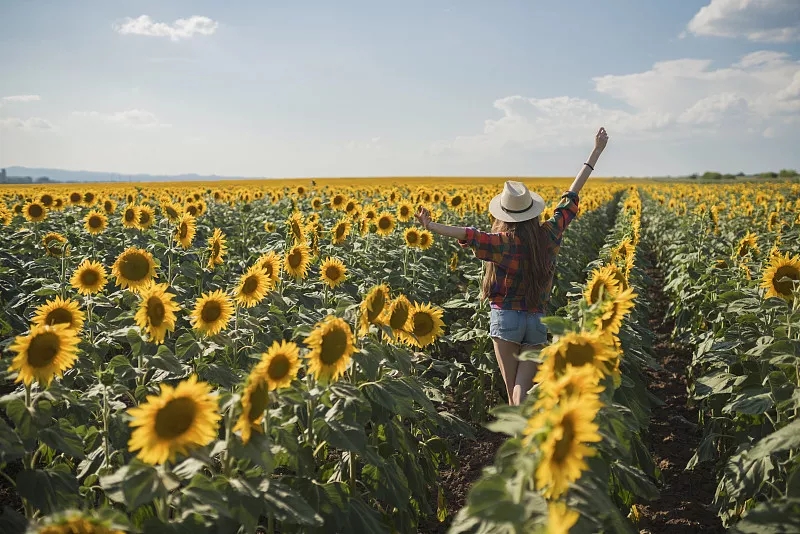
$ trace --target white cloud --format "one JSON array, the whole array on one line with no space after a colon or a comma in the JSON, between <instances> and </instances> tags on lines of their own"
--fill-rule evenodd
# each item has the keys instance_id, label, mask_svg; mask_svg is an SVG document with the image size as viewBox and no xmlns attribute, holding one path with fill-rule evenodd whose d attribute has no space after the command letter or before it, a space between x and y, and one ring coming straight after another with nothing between
<instances>
[{"instance_id":1,"label":"white cloud","mask_svg":"<svg viewBox=\"0 0 800 534\"><path fill-rule=\"evenodd\" d=\"M153 21L149 15L142 15L135 19L128 17L112 26L117 33L124 35L137 35L155 37L168 37L173 41L190 38L196 35L211 35L215 33L219 23L205 16L193 16L187 19L178 19L172 24Z\"/></svg>"},{"instance_id":2,"label":"white cloud","mask_svg":"<svg viewBox=\"0 0 800 534\"><path fill-rule=\"evenodd\" d=\"M42 131L55 130L55 126L49 121L43 118L35 117L24 119L13 117L7 118L0 118L0 126L10 129L19 129L29 131Z\"/></svg>"},{"instance_id":3,"label":"white cloud","mask_svg":"<svg viewBox=\"0 0 800 534\"><path fill-rule=\"evenodd\" d=\"M766 42L788 42L800 40L800 1L796 0L711 0L709 4L701 8L687 25L687 30L696 35L727 37L746 37L749 41Z\"/></svg>"},{"instance_id":4,"label":"white cloud","mask_svg":"<svg viewBox=\"0 0 800 534\"><path fill-rule=\"evenodd\" d=\"M487 152L497 154L512 150L543 150L589 143L586 133L602 125L608 129L610 136L635 140L688 138L706 134L720 135L743 131L779 137L800 119L800 62L790 59L787 54L760 51L744 56L736 64L714 69L710 60L682 59L658 62L649 70L635 74L599 76L593 79L596 91L619 101L621 106L607 107L588 99L563 96L548 98L510 96L494 101L494 107L502 113L501 118L485 120L482 133L460 136L453 140L436 142L432 147L433 154L450 152L483 154Z\"/></svg>"},{"instance_id":5,"label":"white cloud","mask_svg":"<svg viewBox=\"0 0 800 534\"><path fill-rule=\"evenodd\" d=\"M378 150L382 148L380 136L377 136L365 141L351 141L346 144L345 147L348 150Z\"/></svg>"},{"instance_id":6,"label":"white cloud","mask_svg":"<svg viewBox=\"0 0 800 534\"><path fill-rule=\"evenodd\" d=\"M170 127L171 125L166 123L162 123L154 113L144 110L133 109L129 110L109 113L103 113L95 111L79 111L73 112L73 116L101 120L113 124L137 128Z\"/></svg>"},{"instance_id":7,"label":"white cloud","mask_svg":"<svg viewBox=\"0 0 800 534\"><path fill-rule=\"evenodd\" d=\"M3 103L25 103L29 102L40 101L41 99L39 95L14 95L12 96L5 96L0 99Z\"/></svg>"}]
</instances>

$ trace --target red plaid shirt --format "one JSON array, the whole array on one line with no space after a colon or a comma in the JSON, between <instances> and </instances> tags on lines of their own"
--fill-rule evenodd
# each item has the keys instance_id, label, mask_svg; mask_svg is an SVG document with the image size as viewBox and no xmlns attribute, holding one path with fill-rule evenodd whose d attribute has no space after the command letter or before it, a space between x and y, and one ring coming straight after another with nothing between
<instances>
[{"instance_id":1,"label":"red plaid shirt","mask_svg":"<svg viewBox=\"0 0 800 534\"><path fill-rule=\"evenodd\" d=\"M488 233L469 226L466 230L466 238L458 243L463 247L471 247L476 257L495 264L496 280L492 287L489 297L491 308L500 309L530 311L532 313L544 313L552 287L552 276L549 281L535 308L531 310L527 309L524 293L520 291L523 281L523 272L521 268L530 256L528 248L520 239L509 233ZM555 208L553 216L541 224L550 230L546 248L554 265L560 247L564 230L577 214L579 197L577 193L567 191L562 195L560 204Z\"/></svg>"}]
</instances>

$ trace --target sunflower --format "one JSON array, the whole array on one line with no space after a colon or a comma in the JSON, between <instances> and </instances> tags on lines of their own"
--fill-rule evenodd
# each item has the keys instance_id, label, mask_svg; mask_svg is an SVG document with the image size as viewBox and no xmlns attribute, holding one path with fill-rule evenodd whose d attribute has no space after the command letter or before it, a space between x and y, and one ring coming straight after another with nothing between
<instances>
[{"instance_id":1,"label":"sunflower","mask_svg":"<svg viewBox=\"0 0 800 534\"><path fill-rule=\"evenodd\" d=\"M320 277L323 282L332 289L343 283L346 278L347 269L341 260L329 257L324 260L320 268Z\"/></svg>"},{"instance_id":2,"label":"sunflower","mask_svg":"<svg viewBox=\"0 0 800 534\"><path fill-rule=\"evenodd\" d=\"M8 369L9 372L17 371L18 375L15 382L23 382L27 387L35 380L47 387L55 376L61 377L66 370L71 369L77 358L77 354L79 339L76 331L61 324L52 326L48 325L41 326L33 325L27 335L16 336L13 344L9 347L11 351L17 353Z\"/></svg>"},{"instance_id":3,"label":"sunflower","mask_svg":"<svg viewBox=\"0 0 800 534\"><path fill-rule=\"evenodd\" d=\"M271 286L273 286L278 282L281 268L281 258L275 251L269 251L259 257L255 264L259 266L265 273L269 279Z\"/></svg>"},{"instance_id":4,"label":"sunflower","mask_svg":"<svg viewBox=\"0 0 800 534\"><path fill-rule=\"evenodd\" d=\"M417 248L419 245L420 237L420 233L418 229L414 227L408 227L404 232L404 238L406 245L410 248Z\"/></svg>"},{"instance_id":5,"label":"sunflower","mask_svg":"<svg viewBox=\"0 0 800 534\"><path fill-rule=\"evenodd\" d=\"M331 198L330 203L330 207L334 210L343 210L346 201L346 197L341 194L336 194Z\"/></svg>"},{"instance_id":6,"label":"sunflower","mask_svg":"<svg viewBox=\"0 0 800 534\"><path fill-rule=\"evenodd\" d=\"M303 214L300 212L294 212L287 221L287 225L295 243L305 242L305 226L303 220Z\"/></svg>"},{"instance_id":7,"label":"sunflower","mask_svg":"<svg viewBox=\"0 0 800 534\"><path fill-rule=\"evenodd\" d=\"M100 211L95 210L88 213L84 219L84 226L87 232L93 235L101 234L107 228L107 217Z\"/></svg>"},{"instance_id":8,"label":"sunflower","mask_svg":"<svg viewBox=\"0 0 800 534\"><path fill-rule=\"evenodd\" d=\"M266 232L270 232L270 233L275 231L276 227L275 223L271 221L266 221L264 224L264 229Z\"/></svg>"},{"instance_id":9,"label":"sunflower","mask_svg":"<svg viewBox=\"0 0 800 534\"><path fill-rule=\"evenodd\" d=\"M602 314L598 316L594 323L598 330L614 335L619 333L622 322L625 317L635 305L633 301L637 294L633 293L633 288L629 288L616 294L613 299L606 302L602 308Z\"/></svg>"},{"instance_id":10,"label":"sunflower","mask_svg":"<svg viewBox=\"0 0 800 534\"><path fill-rule=\"evenodd\" d=\"M105 199L102 204L103 210L107 215L111 215L116 211L117 205L116 201L112 199Z\"/></svg>"},{"instance_id":11,"label":"sunflower","mask_svg":"<svg viewBox=\"0 0 800 534\"><path fill-rule=\"evenodd\" d=\"M413 205L405 200L398 205L397 210L397 219L402 222L408 222L413 215Z\"/></svg>"},{"instance_id":12,"label":"sunflower","mask_svg":"<svg viewBox=\"0 0 800 534\"><path fill-rule=\"evenodd\" d=\"M453 252L450 259L449 264L449 269L451 272L455 272L458 268L458 262L459 258L457 252Z\"/></svg>"},{"instance_id":13,"label":"sunflower","mask_svg":"<svg viewBox=\"0 0 800 534\"><path fill-rule=\"evenodd\" d=\"M344 372L348 365L355 350L353 336L350 327L343 319L330 315L322 321L316 324L314 329L305 339L305 344L312 349L306 356L308 360L308 372L314 375L315 379L319 381L337 380Z\"/></svg>"},{"instance_id":14,"label":"sunflower","mask_svg":"<svg viewBox=\"0 0 800 534\"><path fill-rule=\"evenodd\" d=\"M209 239L208 243L209 253L209 257L207 265L207 269L213 269L215 266L223 263L223 258L226 252L226 237L219 228L215 228L213 234Z\"/></svg>"},{"instance_id":15,"label":"sunflower","mask_svg":"<svg viewBox=\"0 0 800 534\"><path fill-rule=\"evenodd\" d=\"M306 278L308 268L310 263L310 251L308 245L304 243L296 243L286 254L284 260L284 270L291 276L298 280Z\"/></svg>"},{"instance_id":16,"label":"sunflower","mask_svg":"<svg viewBox=\"0 0 800 534\"><path fill-rule=\"evenodd\" d=\"M432 245L433 241L433 234L429 230L425 229L420 231L419 243L419 247L421 250L425 250L429 249Z\"/></svg>"},{"instance_id":17,"label":"sunflower","mask_svg":"<svg viewBox=\"0 0 800 534\"><path fill-rule=\"evenodd\" d=\"M757 242L757 236L753 233L748 231L746 235L739 241L736 254L740 258L745 256L751 252L755 255L758 255L760 252Z\"/></svg>"},{"instance_id":18,"label":"sunflower","mask_svg":"<svg viewBox=\"0 0 800 534\"><path fill-rule=\"evenodd\" d=\"M402 294L396 297L389 305L386 314L386 323L392 330L394 335L400 339L404 339L407 330L409 329L408 322L411 310L411 302Z\"/></svg>"},{"instance_id":19,"label":"sunflower","mask_svg":"<svg viewBox=\"0 0 800 534\"><path fill-rule=\"evenodd\" d=\"M562 400L568 398L582 398L586 396L596 397L605 390L604 386L599 383L599 377L589 365L580 367L569 367L565 374L555 380L548 380L540 383L538 391L538 397L533 409L540 409L546 412L552 409Z\"/></svg>"},{"instance_id":20,"label":"sunflower","mask_svg":"<svg viewBox=\"0 0 800 534\"><path fill-rule=\"evenodd\" d=\"M257 264L252 266L241 276L239 284L235 292L235 299L238 304L244 307L249 308L259 304L270 290L272 283L263 268Z\"/></svg>"},{"instance_id":21,"label":"sunflower","mask_svg":"<svg viewBox=\"0 0 800 534\"><path fill-rule=\"evenodd\" d=\"M51 194L45 193L40 196L39 201L45 208L50 209L53 205L55 200L53 196Z\"/></svg>"},{"instance_id":22,"label":"sunflower","mask_svg":"<svg viewBox=\"0 0 800 534\"><path fill-rule=\"evenodd\" d=\"M123 211L122 218L121 218L123 227L128 228L136 228L138 224L139 218L139 207L131 204L128 204Z\"/></svg>"},{"instance_id":23,"label":"sunflower","mask_svg":"<svg viewBox=\"0 0 800 534\"><path fill-rule=\"evenodd\" d=\"M311 200L311 205L312 209L317 210L318 210L322 209L323 203L322 199L318 197L316 197Z\"/></svg>"},{"instance_id":24,"label":"sunflower","mask_svg":"<svg viewBox=\"0 0 800 534\"><path fill-rule=\"evenodd\" d=\"M795 289L794 283L800 281L800 257L797 256L791 257L787 254L776 254L771 259L769 263L763 271L761 287L766 289L765 298L776 297L781 298L789 302L793 301Z\"/></svg>"},{"instance_id":25,"label":"sunflower","mask_svg":"<svg viewBox=\"0 0 800 534\"><path fill-rule=\"evenodd\" d=\"M149 228L153 225L155 216L153 208L147 205L139 206L138 221L137 225L139 229L145 230Z\"/></svg>"},{"instance_id":26,"label":"sunflower","mask_svg":"<svg viewBox=\"0 0 800 534\"><path fill-rule=\"evenodd\" d=\"M549 501L548 505L547 534L569 534L570 529L576 524L580 516L579 512L568 508L565 503L558 501Z\"/></svg>"},{"instance_id":27,"label":"sunflower","mask_svg":"<svg viewBox=\"0 0 800 534\"><path fill-rule=\"evenodd\" d=\"M386 236L390 235L393 231L395 227L395 218L391 213L387 212L382 212L378 217L376 221L376 233L382 236Z\"/></svg>"},{"instance_id":28,"label":"sunflower","mask_svg":"<svg viewBox=\"0 0 800 534\"><path fill-rule=\"evenodd\" d=\"M96 196L93 192L89 191L88 191L84 193L83 197L83 201L85 205L89 206L93 205L96 201Z\"/></svg>"},{"instance_id":29,"label":"sunflower","mask_svg":"<svg viewBox=\"0 0 800 534\"><path fill-rule=\"evenodd\" d=\"M47 210L44 205L37 201L33 201L26 204L23 209L23 214L28 221L35 222L40 222L44 220L47 216Z\"/></svg>"},{"instance_id":30,"label":"sunflower","mask_svg":"<svg viewBox=\"0 0 800 534\"><path fill-rule=\"evenodd\" d=\"M181 206L169 201L166 201L161 204L161 211L163 216L167 218L168 221L174 224L178 223L181 217L182 213Z\"/></svg>"},{"instance_id":31,"label":"sunflower","mask_svg":"<svg viewBox=\"0 0 800 534\"><path fill-rule=\"evenodd\" d=\"M76 511L69 511L57 516L49 516L46 518L47 524L40 527L34 532L37 534L124 534L123 531L116 528L106 521L86 515Z\"/></svg>"},{"instance_id":32,"label":"sunflower","mask_svg":"<svg viewBox=\"0 0 800 534\"><path fill-rule=\"evenodd\" d=\"M61 257L64 255L69 253L69 247L67 244L67 239L62 234L54 232L49 232L41 239L48 256L57 257Z\"/></svg>"},{"instance_id":33,"label":"sunflower","mask_svg":"<svg viewBox=\"0 0 800 534\"><path fill-rule=\"evenodd\" d=\"M349 233L351 229L351 222L346 218L341 218L331 230L331 239L333 244L341 244L345 242Z\"/></svg>"},{"instance_id":34,"label":"sunflower","mask_svg":"<svg viewBox=\"0 0 800 534\"><path fill-rule=\"evenodd\" d=\"M370 324L383 324L383 317L386 306L389 300L389 287L383 283L372 287L360 304L360 325L358 335L363 336L368 334Z\"/></svg>"},{"instance_id":35,"label":"sunflower","mask_svg":"<svg viewBox=\"0 0 800 534\"><path fill-rule=\"evenodd\" d=\"M265 377L269 391L289 387L293 379L296 377L300 367L299 352L298 346L294 342L280 341L282 342L275 341L266 353L262 353L262 358L257 367Z\"/></svg>"},{"instance_id":36,"label":"sunflower","mask_svg":"<svg viewBox=\"0 0 800 534\"><path fill-rule=\"evenodd\" d=\"M422 348L435 341L443 332L444 323L442 320L443 310L428 304L423 304L415 303L409 313L406 340L411 345Z\"/></svg>"},{"instance_id":37,"label":"sunflower","mask_svg":"<svg viewBox=\"0 0 800 534\"><path fill-rule=\"evenodd\" d=\"M112 267L112 274L116 280L116 284L124 289L129 287L132 291L136 291L150 283L152 279L157 277L155 270L155 262L151 253L145 250L134 247L130 247L119 255Z\"/></svg>"},{"instance_id":38,"label":"sunflower","mask_svg":"<svg viewBox=\"0 0 800 534\"><path fill-rule=\"evenodd\" d=\"M241 433L242 442L246 444L250 441L253 430L261 433L263 430L261 425L264 415L269 403L269 393L268 386L263 372L256 366L250 374L245 384L243 393L241 399L242 411L233 429Z\"/></svg>"},{"instance_id":39,"label":"sunflower","mask_svg":"<svg viewBox=\"0 0 800 534\"><path fill-rule=\"evenodd\" d=\"M191 449L207 445L217 438L219 422L221 418L217 398L212 393L211 385L197 381L197 377L192 375L189 379L182 381L174 388L164 383L160 383L160 395L147 395L147 402L127 411L134 419L128 424L133 430L127 447L131 451L139 451L137 457L145 463L156 465L169 461L174 462L178 453L187 455Z\"/></svg>"},{"instance_id":40,"label":"sunflower","mask_svg":"<svg viewBox=\"0 0 800 534\"><path fill-rule=\"evenodd\" d=\"M188 249L194 238L196 231L196 217L187 212L182 214L182 215L178 222L174 239L180 244L183 249Z\"/></svg>"},{"instance_id":41,"label":"sunflower","mask_svg":"<svg viewBox=\"0 0 800 534\"><path fill-rule=\"evenodd\" d=\"M599 379L606 375L614 374L618 363L618 356L603 332L572 332L560 337L557 342L547 346L541 351L540 355L544 360L534 381L539 383L549 380L556 380L565 374L570 367L591 366Z\"/></svg>"},{"instance_id":42,"label":"sunflower","mask_svg":"<svg viewBox=\"0 0 800 534\"><path fill-rule=\"evenodd\" d=\"M196 299L195 306L190 318L193 328L208 336L212 336L225 329L232 316L234 311L234 307L230 297L221 290L217 290L213 292L207 292Z\"/></svg>"},{"instance_id":43,"label":"sunflower","mask_svg":"<svg viewBox=\"0 0 800 534\"><path fill-rule=\"evenodd\" d=\"M39 326L62 324L67 328L78 332L82 329L85 319L85 314L80 309L78 303L70 299L62 299L59 295L54 299L48 301L36 309L34 317L32 319L32 323Z\"/></svg>"},{"instance_id":44,"label":"sunflower","mask_svg":"<svg viewBox=\"0 0 800 534\"><path fill-rule=\"evenodd\" d=\"M464 200L463 196L459 194L456 194L449 198L448 203L449 207L453 210L458 211L463 209Z\"/></svg>"},{"instance_id":45,"label":"sunflower","mask_svg":"<svg viewBox=\"0 0 800 534\"><path fill-rule=\"evenodd\" d=\"M588 305L592 305L609 296L613 297L619 290L619 284L612 272L611 267L607 265L601 268L593 270L586 285L584 297Z\"/></svg>"},{"instance_id":46,"label":"sunflower","mask_svg":"<svg viewBox=\"0 0 800 534\"><path fill-rule=\"evenodd\" d=\"M580 399L572 398L561 401L548 415L548 422L551 428L540 448L542 456L535 475L537 488L544 490L544 495L549 499L557 498L567 490L570 483L578 479L588 467L584 459L595 455L596 451L586 444L601 441L598 425L593 422L602 405L599 399L590 399L586 397Z\"/></svg>"},{"instance_id":47,"label":"sunflower","mask_svg":"<svg viewBox=\"0 0 800 534\"><path fill-rule=\"evenodd\" d=\"M136 323L143 331L147 333L152 342L159 344L163 343L167 331L174 332L176 317L175 313L179 307L173 302L174 294L167 292L168 284L159 284L151 283L141 291L141 301L135 316Z\"/></svg>"}]
</instances>

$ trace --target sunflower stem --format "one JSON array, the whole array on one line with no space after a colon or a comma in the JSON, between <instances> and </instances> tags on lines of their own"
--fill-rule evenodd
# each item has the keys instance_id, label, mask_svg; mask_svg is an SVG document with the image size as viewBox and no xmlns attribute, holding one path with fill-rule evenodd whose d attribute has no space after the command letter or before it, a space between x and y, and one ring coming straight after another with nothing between
<instances>
[{"instance_id":1,"label":"sunflower stem","mask_svg":"<svg viewBox=\"0 0 800 534\"><path fill-rule=\"evenodd\" d=\"M103 386L103 402L102 413L103 429L104 461L104 465L106 469L110 469L110 446L109 437L108 420L109 412L107 387Z\"/></svg>"},{"instance_id":2,"label":"sunflower stem","mask_svg":"<svg viewBox=\"0 0 800 534\"><path fill-rule=\"evenodd\" d=\"M29 384L25 384L25 404L26 408L30 408L31 406L31 389Z\"/></svg>"},{"instance_id":3,"label":"sunflower stem","mask_svg":"<svg viewBox=\"0 0 800 534\"><path fill-rule=\"evenodd\" d=\"M356 475L355 454L353 451L350 451L349 456L349 486L350 484L351 495L355 495L356 489L356 480L355 473Z\"/></svg>"},{"instance_id":4,"label":"sunflower stem","mask_svg":"<svg viewBox=\"0 0 800 534\"><path fill-rule=\"evenodd\" d=\"M239 364L238 350L239 322L239 313L240 307L238 304L235 306L234 321L234 335L232 336L233 340L233 348L234 368L238 368Z\"/></svg>"}]
</instances>

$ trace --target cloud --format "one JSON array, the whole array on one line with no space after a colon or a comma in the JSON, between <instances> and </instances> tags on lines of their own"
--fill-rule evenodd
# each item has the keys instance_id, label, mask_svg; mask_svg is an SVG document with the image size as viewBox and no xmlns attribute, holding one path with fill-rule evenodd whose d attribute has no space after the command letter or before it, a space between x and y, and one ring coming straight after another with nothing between
<instances>
[{"instance_id":1,"label":"cloud","mask_svg":"<svg viewBox=\"0 0 800 534\"><path fill-rule=\"evenodd\" d=\"M382 148L380 136L377 136L365 141L351 141L346 144L345 147L348 150L378 150Z\"/></svg>"},{"instance_id":2,"label":"cloud","mask_svg":"<svg viewBox=\"0 0 800 534\"><path fill-rule=\"evenodd\" d=\"M211 35L215 33L219 23L205 16L193 16L187 19L178 19L172 24L154 21L147 15L142 15L135 19L128 17L112 26L117 33L124 35L136 35L154 37L168 37L173 41L190 38L196 35Z\"/></svg>"},{"instance_id":3,"label":"cloud","mask_svg":"<svg viewBox=\"0 0 800 534\"><path fill-rule=\"evenodd\" d=\"M800 2L796 0L711 0L709 4L701 8L688 23L687 30L696 35L724 37L746 37L749 41L764 42L790 42L800 40Z\"/></svg>"},{"instance_id":4,"label":"cloud","mask_svg":"<svg viewBox=\"0 0 800 534\"><path fill-rule=\"evenodd\" d=\"M73 116L100 120L111 124L115 124L135 128L171 127L171 125L166 123L162 123L154 113L144 110L133 109L129 110L109 113L103 113L95 111L78 111L72 112Z\"/></svg>"},{"instance_id":5,"label":"cloud","mask_svg":"<svg viewBox=\"0 0 800 534\"><path fill-rule=\"evenodd\" d=\"M12 96L5 96L0 99L3 103L25 103L37 101L40 101L41 99L39 95L14 95Z\"/></svg>"},{"instance_id":6,"label":"cloud","mask_svg":"<svg viewBox=\"0 0 800 534\"><path fill-rule=\"evenodd\" d=\"M800 62L792 60L787 54L758 50L729 66L714 69L710 60L688 58L658 62L648 71L622 75L607 75L593 78L595 92L619 101L617 106L604 106L589 99L564 96L545 98L510 96L496 100L493 107L502 113L501 118L485 120L483 132L434 143L430 150L434 154L456 152L460 154L499 154L510 151L546 150L589 143L592 128L605 126L612 137L634 140L671 140L693 138L700 135L733 135L741 132L776 137L794 127L800 118Z\"/></svg>"},{"instance_id":7,"label":"cloud","mask_svg":"<svg viewBox=\"0 0 800 534\"><path fill-rule=\"evenodd\" d=\"M43 118L35 117L24 119L12 117L0 119L0 127L11 129L19 129L27 131L48 131L55 130L55 126L49 121Z\"/></svg>"}]
</instances>

